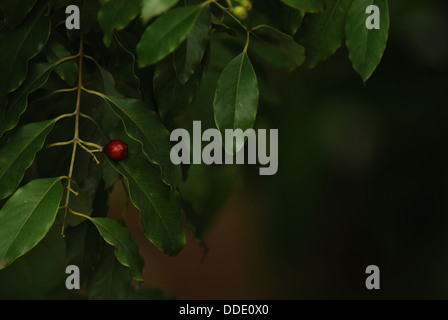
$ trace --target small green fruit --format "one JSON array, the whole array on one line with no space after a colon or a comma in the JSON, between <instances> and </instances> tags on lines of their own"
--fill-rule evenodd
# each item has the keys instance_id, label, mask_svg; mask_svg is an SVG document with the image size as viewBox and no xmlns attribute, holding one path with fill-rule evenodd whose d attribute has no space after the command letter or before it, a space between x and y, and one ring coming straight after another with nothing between
<instances>
[{"instance_id":1,"label":"small green fruit","mask_svg":"<svg viewBox=\"0 0 448 320\"><path fill-rule=\"evenodd\" d=\"M234 6L231 11L233 15L237 17L238 19L243 20L247 18L248 14L247 15L247 10L242 6Z\"/></svg>"},{"instance_id":2,"label":"small green fruit","mask_svg":"<svg viewBox=\"0 0 448 320\"><path fill-rule=\"evenodd\" d=\"M250 0L242 0L240 1L241 5L242 6L247 10L245 11L250 11L252 8L252 4Z\"/></svg>"}]
</instances>

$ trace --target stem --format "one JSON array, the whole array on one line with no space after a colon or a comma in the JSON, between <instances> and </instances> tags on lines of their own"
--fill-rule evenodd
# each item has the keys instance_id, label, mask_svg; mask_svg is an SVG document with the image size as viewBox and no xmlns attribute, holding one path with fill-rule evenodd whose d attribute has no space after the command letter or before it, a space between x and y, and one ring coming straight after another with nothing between
<instances>
[{"instance_id":1,"label":"stem","mask_svg":"<svg viewBox=\"0 0 448 320\"><path fill-rule=\"evenodd\" d=\"M103 94L97 91L87 89L83 87L82 86L82 90L88 93L96 95L102 98L107 100L107 97Z\"/></svg>"},{"instance_id":2,"label":"stem","mask_svg":"<svg viewBox=\"0 0 448 320\"><path fill-rule=\"evenodd\" d=\"M106 141L108 139L107 135L104 132L99 124L91 117L85 114L81 113L80 114L81 116L90 120L95 124L100 133ZM103 99L107 102L109 101L106 95L105 95L100 92L92 90L90 90L82 86L82 88L81 89L87 93L95 95ZM93 146L99 148L97 149L102 149L102 147L98 145L91 145ZM84 143L88 145L87 143L83 142Z\"/></svg>"},{"instance_id":3,"label":"stem","mask_svg":"<svg viewBox=\"0 0 448 320\"><path fill-rule=\"evenodd\" d=\"M75 87L73 88L69 88L56 90L46 95L35 100L35 101L39 101L44 100L56 94L60 93L64 93L76 91L78 89Z\"/></svg>"},{"instance_id":4,"label":"stem","mask_svg":"<svg viewBox=\"0 0 448 320\"><path fill-rule=\"evenodd\" d=\"M84 57L87 59L92 60L90 61L94 62L98 69L102 68L101 67L97 61L96 60L96 59L91 56L84 54Z\"/></svg>"},{"instance_id":5,"label":"stem","mask_svg":"<svg viewBox=\"0 0 448 320\"><path fill-rule=\"evenodd\" d=\"M61 60L56 61L55 66L55 67L62 63L67 61L70 60L75 59L82 56L81 50L78 54L71 56L66 57L64 58L59 59Z\"/></svg>"},{"instance_id":6,"label":"stem","mask_svg":"<svg viewBox=\"0 0 448 320\"><path fill-rule=\"evenodd\" d=\"M63 93L75 91L77 90L77 87L73 87L75 88L68 88L56 90L47 95L45 98L58 93Z\"/></svg>"},{"instance_id":7,"label":"stem","mask_svg":"<svg viewBox=\"0 0 448 320\"><path fill-rule=\"evenodd\" d=\"M263 24L256 26L252 28L251 27L251 31L257 30L257 29L265 27L265 28L268 27L266 28L271 28L270 26Z\"/></svg>"},{"instance_id":8,"label":"stem","mask_svg":"<svg viewBox=\"0 0 448 320\"><path fill-rule=\"evenodd\" d=\"M243 52L247 53L248 48L250 39L250 31L247 31L247 38L244 49L243 48Z\"/></svg>"},{"instance_id":9,"label":"stem","mask_svg":"<svg viewBox=\"0 0 448 320\"><path fill-rule=\"evenodd\" d=\"M248 32L252 35L258 40L265 46L268 47L270 47L270 45L256 34L257 33L253 32L253 29Z\"/></svg>"},{"instance_id":10,"label":"stem","mask_svg":"<svg viewBox=\"0 0 448 320\"><path fill-rule=\"evenodd\" d=\"M68 207L68 211L69 211L74 214L80 216L89 220L91 220L91 217L88 216L81 213L75 211L69 208Z\"/></svg>"},{"instance_id":11,"label":"stem","mask_svg":"<svg viewBox=\"0 0 448 320\"><path fill-rule=\"evenodd\" d=\"M220 9L226 13L236 21L243 29L247 31L247 29L245 25L241 23L242 22L238 19L232 14L228 11L229 10L217 2L213 1L213 3L219 7Z\"/></svg>"},{"instance_id":12,"label":"stem","mask_svg":"<svg viewBox=\"0 0 448 320\"><path fill-rule=\"evenodd\" d=\"M65 114L61 115L54 119L55 123L56 122L64 118L75 116L76 113L74 111L73 113Z\"/></svg>"},{"instance_id":13,"label":"stem","mask_svg":"<svg viewBox=\"0 0 448 320\"><path fill-rule=\"evenodd\" d=\"M95 143L83 141L82 139L79 139L79 142L84 145L87 146L93 147L97 148L98 151L102 151L102 146L99 145Z\"/></svg>"},{"instance_id":14,"label":"stem","mask_svg":"<svg viewBox=\"0 0 448 320\"><path fill-rule=\"evenodd\" d=\"M210 4L210 3L218 1L219 0L208 0L202 3L201 4L201 8L202 8Z\"/></svg>"},{"instance_id":15,"label":"stem","mask_svg":"<svg viewBox=\"0 0 448 320\"><path fill-rule=\"evenodd\" d=\"M78 73L77 96L76 106L74 114L75 114L75 131L73 141L74 141L70 165L69 169L67 190L71 190L71 186L73 174L74 164L79 138L79 120L81 99L82 85L82 77L83 55L83 36L81 36L80 41L80 47L79 52L77 56L79 56ZM70 196L70 192L66 192L65 206L64 204L65 210L62 227L61 234L64 238L65 236L64 230L68 211L72 211L69 208Z\"/></svg>"},{"instance_id":16,"label":"stem","mask_svg":"<svg viewBox=\"0 0 448 320\"><path fill-rule=\"evenodd\" d=\"M46 148L56 147L57 146L61 146L68 145L74 142L73 138L72 140L68 141L62 142L53 143L47 146Z\"/></svg>"},{"instance_id":17,"label":"stem","mask_svg":"<svg viewBox=\"0 0 448 320\"><path fill-rule=\"evenodd\" d=\"M97 63L96 59L89 55L84 54L84 57L93 61L94 63L98 65L98 61Z\"/></svg>"},{"instance_id":18,"label":"stem","mask_svg":"<svg viewBox=\"0 0 448 320\"><path fill-rule=\"evenodd\" d=\"M94 154L93 152L99 152L96 150L91 150L87 148L84 144L79 141L78 140L76 144L79 144L79 146L91 155L94 159L97 164L100 164L99 160L97 158Z\"/></svg>"},{"instance_id":19,"label":"stem","mask_svg":"<svg viewBox=\"0 0 448 320\"><path fill-rule=\"evenodd\" d=\"M65 24L66 20L65 19L61 21L60 21L52 27L53 30L57 28L59 26Z\"/></svg>"},{"instance_id":20,"label":"stem","mask_svg":"<svg viewBox=\"0 0 448 320\"><path fill-rule=\"evenodd\" d=\"M79 193L71 188L69 188L68 191L71 192L77 196L79 196Z\"/></svg>"}]
</instances>

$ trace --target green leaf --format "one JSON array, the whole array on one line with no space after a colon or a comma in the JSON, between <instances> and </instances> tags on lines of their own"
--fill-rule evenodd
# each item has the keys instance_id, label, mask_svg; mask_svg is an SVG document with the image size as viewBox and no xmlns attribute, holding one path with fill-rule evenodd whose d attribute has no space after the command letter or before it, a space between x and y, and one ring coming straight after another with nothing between
<instances>
[{"instance_id":1,"label":"green leaf","mask_svg":"<svg viewBox=\"0 0 448 320\"><path fill-rule=\"evenodd\" d=\"M181 84L185 84L200 66L209 41L211 25L210 16L210 7L206 6L202 11L197 20L194 26L191 30L186 39L174 53L174 67Z\"/></svg>"},{"instance_id":2,"label":"green leaf","mask_svg":"<svg viewBox=\"0 0 448 320\"><path fill-rule=\"evenodd\" d=\"M6 26L11 29L18 25L26 16L32 9L36 3L37 0L24 0L20 2L20 5L17 5L17 0L2 0L0 3L0 9L3 14Z\"/></svg>"},{"instance_id":3,"label":"green leaf","mask_svg":"<svg viewBox=\"0 0 448 320\"><path fill-rule=\"evenodd\" d=\"M0 52L0 73L2 77L2 84L0 88L0 107L6 106L7 94L17 89L24 80L27 73L29 60L42 50L49 36L50 30L50 22L48 17L41 15L45 12L46 6L38 5L22 24L18 27L10 31L0 34L0 48L3 48Z\"/></svg>"},{"instance_id":4,"label":"green leaf","mask_svg":"<svg viewBox=\"0 0 448 320\"><path fill-rule=\"evenodd\" d=\"M114 168L111 167L109 163L105 163L104 165L102 177L104 181L105 185L105 189L107 189L112 188L114 184L118 181L120 177L119 175Z\"/></svg>"},{"instance_id":5,"label":"green leaf","mask_svg":"<svg viewBox=\"0 0 448 320\"><path fill-rule=\"evenodd\" d=\"M65 146L47 148L43 151L37 153L35 160L35 168L39 177L64 176L69 172L67 170L70 166L71 157L73 149L73 145L67 145ZM55 123L53 128L47 137L45 143L49 145L49 144L58 142L71 140L73 138L74 118L65 118ZM69 99L62 99L62 101L71 106L75 103L73 97ZM69 94L64 97L68 98ZM71 128L68 131L67 128ZM88 155L82 155L86 157Z\"/></svg>"},{"instance_id":6,"label":"green leaf","mask_svg":"<svg viewBox=\"0 0 448 320\"><path fill-rule=\"evenodd\" d=\"M101 9L101 3L97 0L90 0L86 1L79 1L75 4L80 8L80 23L81 29L76 29L66 30L70 40L72 41L78 38L82 35L86 34L93 28L94 28L98 21L98 14ZM67 6L67 3L63 3L62 6L65 7ZM65 2L65 0L61 0Z\"/></svg>"},{"instance_id":7,"label":"green leaf","mask_svg":"<svg viewBox=\"0 0 448 320\"><path fill-rule=\"evenodd\" d=\"M59 299L67 294L67 289L65 283L67 276L65 270L67 266L65 258L65 243L60 233L61 230L56 221L43 239L29 252L15 261L12 265L0 271L0 299L3 300L34 300Z\"/></svg>"},{"instance_id":8,"label":"green leaf","mask_svg":"<svg viewBox=\"0 0 448 320\"><path fill-rule=\"evenodd\" d=\"M33 248L46 234L54 222L59 206L62 195L62 186L59 178L36 179L17 190L14 194L5 204L0 213L0 270L11 264L14 260L23 255Z\"/></svg>"},{"instance_id":9,"label":"green leaf","mask_svg":"<svg viewBox=\"0 0 448 320\"><path fill-rule=\"evenodd\" d=\"M93 199L98 190L100 184L102 179L103 170L106 163L105 163L100 166L92 170L88 176L84 179L80 185L81 188L87 196Z\"/></svg>"},{"instance_id":10,"label":"green leaf","mask_svg":"<svg viewBox=\"0 0 448 320\"><path fill-rule=\"evenodd\" d=\"M55 68L55 72L58 74L61 79L65 81L68 85L73 87L77 85L78 71L78 67L77 63L73 60L69 60L59 65ZM51 63L55 63L59 60L71 56L71 53L60 43L56 41L51 41L46 47L45 53L48 61Z\"/></svg>"},{"instance_id":11,"label":"green leaf","mask_svg":"<svg viewBox=\"0 0 448 320\"><path fill-rule=\"evenodd\" d=\"M12 194L19 184L23 177L27 168L33 163L37 152L41 149L47 136L54 126L54 120L49 120L47 121L31 123L19 128L6 143L0 146L0 200Z\"/></svg>"},{"instance_id":12,"label":"green leaf","mask_svg":"<svg viewBox=\"0 0 448 320\"><path fill-rule=\"evenodd\" d=\"M100 257L102 240L95 227L89 221L85 221L75 227L68 227L65 232L66 236L65 238L66 242L66 256L68 264L78 266L82 270L81 275L81 283L84 283L86 278L92 273ZM127 274L129 274L128 270L125 268Z\"/></svg>"},{"instance_id":13,"label":"green leaf","mask_svg":"<svg viewBox=\"0 0 448 320\"><path fill-rule=\"evenodd\" d=\"M38 63L33 66L27 78L18 91L12 98L6 109L4 108L0 108L0 137L7 131L13 129L17 124L21 116L27 107L29 94L42 87L47 81L50 73L55 66L55 63Z\"/></svg>"},{"instance_id":14,"label":"green leaf","mask_svg":"<svg viewBox=\"0 0 448 320\"><path fill-rule=\"evenodd\" d=\"M98 63L96 63L98 68L98 70L101 76L103 85L103 92L107 95L117 96L121 96L121 95L115 88L115 80L112 74Z\"/></svg>"},{"instance_id":15,"label":"green leaf","mask_svg":"<svg viewBox=\"0 0 448 320\"><path fill-rule=\"evenodd\" d=\"M158 168L147 160L141 153L130 154L128 158L119 162L115 162L109 161L114 168L127 179L130 197L133 203L141 212L140 223L147 238L167 255L176 255L185 245L185 237L183 226L181 208L181 200L177 191L172 190L158 178L159 174Z\"/></svg>"},{"instance_id":16,"label":"green leaf","mask_svg":"<svg viewBox=\"0 0 448 320\"><path fill-rule=\"evenodd\" d=\"M105 98L111 108L121 119L128 135L142 145L144 153L151 162L160 166L161 176L164 181L172 187L174 184L172 174L173 165L170 159L171 144L169 131L165 128L155 112L150 109L148 105L139 100L109 96L105 96Z\"/></svg>"},{"instance_id":17,"label":"green leaf","mask_svg":"<svg viewBox=\"0 0 448 320\"><path fill-rule=\"evenodd\" d=\"M81 213L88 216L91 216L93 211L92 204L92 198L85 193L82 189L76 189L79 195L75 196L73 194L70 198L70 207L73 211ZM73 214L68 216L66 220L66 225L74 227L85 221L82 217ZM69 192L66 188L64 192ZM64 199L66 194L64 193Z\"/></svg>"},{"instance_id":18,"label":"green leaf","mask_svg":"<svg viewBox=\"0 0 448 320\"><path fill-rule=\"evenodd\" d=\"M109 209L109 194L107 190L106 189L106 184L104 180L101 180L94 197L93 200L92 204L93 214L95 217L105 217L108 215ZM112 168L111 172L112 171L116 172ZM104 169L103 172L104 174Z\"/></svg>"},{"instance_id":19,"label":"green leaf","mask_svg":"<svg viewBox=\"0 0 448 320\"><path fill-rule=\"evenodd\" d=\"M355 0L352 4L348 13L345 27L346 35L346 44L349 51L349 56L354 68L362 78L364 82L368 80L377 67L383 55L387 43L389 26L389 13L387 0ZM365 11L369 5L375 5L379 7L380 11L380 29L376 29L368 30L365 24L368 16Z\"/></svg>"},{"instance_id":20,"label":"green leaf","mask_svg":"<svg viewBox=\"0 0 448 320\"><path fill-rule=\"evenodd\" d=\"M141 16L143 21L145 24L152 18L161 14L169 9L179 2L179 0L142 0L142 4L143 4L141 12Z\"/></svg>"},{"instance_id":21,"label":"green leaf","mask_svg":"<svg viewBox=\"0 0 448 320\"><path fill-rule=\"evenodd\" d=\"M305 13L304 11L295 9L290 7L285 6L280 8L280 21L277 22L280 24L280 30L288 34L293 36L298 30L302 23Z\"/></svg>"},{"instance_id":22,"label":"green leaf","mask_svg":"<svg viewBox=\"0 0 448 320\"><path fill-rule=\"evenodd\" d=\"M344 39L345 33L345 24L346 16L351 4L352 0L326 0L326 10L323 14L307 15L304 19L304 34L300 41L304 46L306 50L306 60L305 65L309 67L313 67L318 64L318 62L326 59L337 51L340 47Z\"/></svg>"},{"instance_id":23,"label":"green leaf","mask_svg":"<svg viewBox=\"0 0 448 320\"><path fill-rule=\"evenodd\" d=\"M109 246L104 246L100 261L88 283L88 298L92 300L122 300L127 298L131 287L131 278L127 269L127 268L120 264L114 256L113 247Z\"/></svg>"},{"instance_id":24,"label":"green leaf","mask_svg":"<svg viewBox=\"0 0 448 320\"><path fill-rule=\"evenodd\" d=\"M305 12L286 5L286 4L279 2L262 1L264 2L259 2L252 8L252 17L249 25L252 27L263 25L272 27L290 35L294 35L301 25ZM216 22L220 23L219 20Z\"/></svg>"},{"instance_id":25,"label":"green leaf","mask_svg":"<svg viewBox=\"0 0 448 320\"><path fill-rule=\"evenodd\" d=\"M259 28L254 31L262 39L264 43L257 41L252 42L251 53L266 61L267 63L281 67L286 69L290 72L302 65L305 60L305 48L301 45L294 41L291 35L287 34L269 26L264 26L263 28Z\"/></svg>"},{"instance_id":26,"label":"green leaf","mask_svg":"<svg viewBox=\"0 0 448 320\"><path fill-rule=\"evenodd\" d=\"M97 228L104 240L109 244L115 247L115 256L122 265L129 267L132 278L139 281L143 281L143 277L141 273L144 263L143 259L139 253L137 244L126 227L122 226L116 221L109 218L91 218L88 220L92 221Z\"/></svg>"},{"instance_id":27,"label":"green leaf","mask_svg":"<svg viewBox=\"0 0 448 320\"><path fill-rule=\"evenodd\" d=\"M200 14L202 6L197 5L195 6L188 6L176 8L168 12L149 25L143 34L137 46L138 63L141 68L155 63L174 51L186 38L193 27Z\"/></svg>"},{"instance_id":28,"label":"green leaf","mask_svg":"<svg viewBox=\"0 0 448 320\"><path fill-rule=\"evenodd\" d=\"M214 110L214 114L217 127L222 133L226 129L240 129L245 130L253 127L257 112L259 94L257 78L254 70L245 50L231 61L227 65L222 72L218 80L213 104ZM242 148L243 143L236 146L236 153ZM231 150L226 151L231 152Z\"/></svg>"},{"instance_id":29,"label":"green leaf","mask_svg":"<svg viewBox=\"0 0 448 320\"><path fill-rule=\"evenodd\" d=\"M321 0L281 0L283 3L287 5L296 9L302 10L306 12L314 12L312 13L318 12L322 10L322 5Z\"/></svg>"},{"instance_id":30,"label":"green leaf","mask_svg":"<svg viewBox=\"0 0 448 320\"><path fill-rule=\"evenodd\" d=\"M212 26L212 31L215 35L218 32L224 32L228 35L231 36L237 36L237 35L234 30L225 23L224 24L224 19L221 18L224 17L225 13L223 12L221 17L216 16L214 13L211 13L210 18Z\"/></svg>"},{"instance_id":31,"label":"green leaf","mask_svg":"<svg viewBox=\"0 0 448 320\"><path fill-rule=\"evenodd\" d=\"M114 169L109 166L107 162L104 162L101 166L96 169L85 179L82 181L81 188L92 200L91 206L93 210L92 216L99 217L106 217L108 213L109 209L109 195L104 177L105 172L106 168L110 168L110 171L114 173L118 179L118 175Z\"/></svg>"},{"instance_id":32,"label":"green leaf","mask_svg":"<svg viewBox=\"0 0 448 320\"><path fill-rule=\"evenodd\" d=\"M171 124L174 119L187 109L192 102L196 92L199 87L202 76L202 67L192 75L185 84L182 84L179 79L174 68L173 59L173 55L170 55L155 65L153 82L154 94L157 104L159 114L163 121Z\"/></svg>"},{"instance_id":33,"label":"green leaf","mask_svg":"<svg viewBox=\"0 0 448 320\"><path fill-rule=\"evenodd\" d=\"M130 45L130 42L133 42L133 38L137 39L133 34L122 31L121 33L117 32L114 32L115 44L110 68L116 79L116 84L120 91L124 93L126 97L133 98L139 98L143 95L140 90L140 80L136 73L136 57L131 48L135 48L137 41L135 41L135 45Z\"/></svg>"},{"instance_id":34,"label":"green leaf","mask_svg":"<svg viewBox=\"0 0 448 320\"><path fill-rule=\"evenodd\" d=\"M124 28L138 15L140 8L140 4L141 0L111 0L106 3L98 13L98 21L100 26L104 33L104 43L108 46L110 45L112 38L112 34L113 30L120 30Z\"/></svg>"}]
</instances>

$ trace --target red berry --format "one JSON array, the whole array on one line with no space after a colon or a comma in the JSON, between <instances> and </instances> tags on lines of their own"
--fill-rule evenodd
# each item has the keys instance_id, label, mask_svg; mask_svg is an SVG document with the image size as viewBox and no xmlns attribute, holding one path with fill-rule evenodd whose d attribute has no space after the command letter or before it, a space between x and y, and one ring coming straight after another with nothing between
<instances>
[{"instance_id":1,"label":"red berry","mask_svg":"<svg viewBox=\"0 0 448 320\"><path fill-rule=\"evenodd\" d=\"M128 147L126 143L120 140L112 140L103 148L103 152L112 160L118 161L123 159L127 157L128 153Z\"/></svg>"}]
</instances>

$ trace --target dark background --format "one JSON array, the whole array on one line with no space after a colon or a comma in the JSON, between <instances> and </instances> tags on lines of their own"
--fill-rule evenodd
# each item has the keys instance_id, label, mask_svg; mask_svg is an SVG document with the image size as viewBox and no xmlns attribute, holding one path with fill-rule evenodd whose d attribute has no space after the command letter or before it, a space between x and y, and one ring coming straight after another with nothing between
<instances>
[{"instance_id":1,"label":"dark background","mask_svg":"<svg viewBox=\"0 0 448 320\"><path fill-rule=\"evenodd\" d=\"M223 228L222 238L235 237L242 232L245 244L229 244L228 251L220 252L224 264L233 265L238 257L236 251L242 251L241 263L250 263L247 271L234 274L242 278L233 282L236 298L243 283L252 288L245 297L260 297L281 299L316 298L345 299L394 298L405 299L448 298L448 155L446 149L448 138L448 110L446 101L448 66L448 30L447 3L442 1L390 1L391 26L388 45L382 61L370 80L364 85L352 68L344 44L334 57L310 70L301 68L290 74L258 66L262 98L257 123L258 128L279 128L279 171L274 177L258 176L258 164L248 167L230 203L219 213L217 220L222 223L231 216L241 220L241 226ZM381 290L370 291L365 288L366 267L372 264L379 266L381 273ZM220 230L218 224L210 230L211 237ZM215 277L231 277L225 269ZM214 290L221 291L218 284ZM207 108L212 104L203 103Z\"/></svg>"},{"instance_id":2,"label":"dark background","mask_svg":"<svg viewBox=\"0 0 448 320\"><path fill-rule=\"evenodd\" d=\"M133 234L140 243L140 250L146 261L144 272L145 286L158 288L182 299L448 299L448 103L448 10L446 1L392 1L390 5L391 24L388 45L381 64L365 85L352 68L344 45L333 57L310 70L301 68L289 74L254 62L261 90L257 128L279 128L279 170L275 176L258 176L258 165L238 166L193 166L184 187L186 196L196 202L196 208L208 222L206 238L210 251L205 261L201 263L201 250L190 235L186 249L176 258L166 257L145 240L136 227ZM0 298L39 298L58 297L65 280L63 256L54 254L61 240L44 242L10 267L0 272ZM194 104L189 121L199 118L213 126L212 106L214 86L220 69L211 67L205 76L198 100ZM365 288L366 266L378 265L381 272L381 289L369 291ZM121 190L116 189L112 205L119 212ZM136 226L138 219L134 209L129 211L128 224ZM212 53L225 56L226 52L212 46Z\"/></svg>"}]
</instances>

